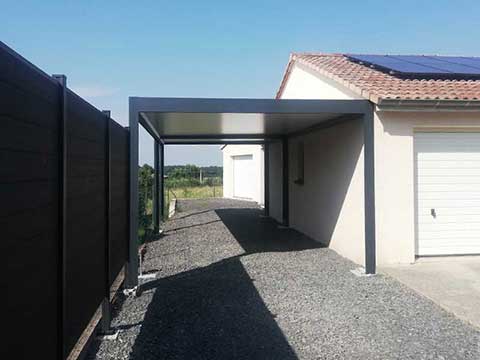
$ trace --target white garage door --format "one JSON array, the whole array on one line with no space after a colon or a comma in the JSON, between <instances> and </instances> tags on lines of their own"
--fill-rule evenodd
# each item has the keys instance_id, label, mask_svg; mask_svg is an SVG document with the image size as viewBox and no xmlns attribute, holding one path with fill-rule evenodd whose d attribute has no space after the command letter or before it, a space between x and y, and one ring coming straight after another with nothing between
<instances>
[{"instance_id":1,"label":"white garage door","mask_svg":"<svg viewBox=\"0 0 480 360\"><path fill-rule=\"evenodd\" d=\"M239 156L233 156L233 170L234 188L233 193L234 197L249 199L252 199L254 196L254 189L255 177L253 159L253 155L241 155Z\"/></svg>"},{"instance_id":2,"label":"white garage door","mask_svg":"<svg viewBox=\"0 0 480 360\"><path fill-rule=\"evenodd\" d=\"M417 179L416 183L417 199L417 255L480 254L480 133L415 133L415 147Z\"/></svg>"}]
</instances>

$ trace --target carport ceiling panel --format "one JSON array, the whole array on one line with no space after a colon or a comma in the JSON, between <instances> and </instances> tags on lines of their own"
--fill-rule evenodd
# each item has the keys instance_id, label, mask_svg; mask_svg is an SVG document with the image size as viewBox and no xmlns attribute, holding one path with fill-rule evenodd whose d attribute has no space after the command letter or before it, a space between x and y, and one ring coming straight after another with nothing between
<instances>
[{"instance_id":1,"label":"carport ceiling panel","mask_svg":"<svg viewBox=\"0 0 480 360\"><path fill-rule=\"evenodd\" d=\"M273 114L253 113L173 113L151 112L141 112L142 116L163 136L180 135L190 136L201 135L219 135L254 134L279 135L286 134L303 130L339 116L339 114L334 113L294 114L277 113Z\"/></svg>"}]
</instances>

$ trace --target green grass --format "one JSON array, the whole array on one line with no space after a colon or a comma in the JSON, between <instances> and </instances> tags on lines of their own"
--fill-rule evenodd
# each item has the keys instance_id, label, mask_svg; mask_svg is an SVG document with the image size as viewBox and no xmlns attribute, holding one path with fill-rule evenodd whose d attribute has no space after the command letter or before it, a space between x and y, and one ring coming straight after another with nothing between
<instances>
[{"instance_id":1,"label":"green grass","mask_svg":"<svg viewBox=\"0 0 480 360\"><path fill-rule=\"evenodd\" d=\"M178 199L190 199L194 198L199 199L206 199L216 197L223 197L223 186L219 185L214 188L210 186L194 186L190 187L166 188L165 191L165 215L168 216L169 206L170 201L175 198Z\"/></svg>"},{"instance_id":2,"label":"green grass","mask_svg":"<svg viewBox=\"0 0 480 360\"><path fill-rule=\"evenodd\" d=\"M203 199L201 198L223 197L223 186L217 186L213 187L209 186L199 186L197 187L183 187L168 189L166 189L166 197L168 193L168 195L171 199L175 197L178 199L191 198L196 198Z\"/></svg>"},{"instance_id":3,"label":"green grass","mask_svg":"<svg viewBox=\"0 0 480 360\"><path fill-rule=\"evenodd\" d=\"M168 216L169 206L170 201L175 198L180 199L196 198L201 199L206 199L216 197L223 197L223 185L213 187L211 186L197 186L170 188L165 188L165 203L164 201L165 208L164 212L165 216ZM153 229L149 228L144 228L140 223L138 230L139 241L142 243L150 236ZM153 206L152 199L147 199L144 217L151 218L153 211Z\"/></svg>"}]
</instances>

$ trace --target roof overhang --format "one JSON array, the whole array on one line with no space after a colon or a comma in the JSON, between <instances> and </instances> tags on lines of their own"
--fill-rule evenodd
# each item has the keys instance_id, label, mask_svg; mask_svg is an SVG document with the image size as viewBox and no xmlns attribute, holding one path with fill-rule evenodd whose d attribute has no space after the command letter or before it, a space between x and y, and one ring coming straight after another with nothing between
<instances>
[{"instance_id":1,"label":"roof overhang","mask_svg":"<svg viewBox=\"0 0 480 360\"><path fill-rule=\"evenodd\" d=\"M154 137L166 144L201 144L260 143L301 133L336 122L360 117L371 110L368 100L289 100L267 99L226 99L129 97L130 115L137 118L140 124Z\"/></svg>"}]
</instances>

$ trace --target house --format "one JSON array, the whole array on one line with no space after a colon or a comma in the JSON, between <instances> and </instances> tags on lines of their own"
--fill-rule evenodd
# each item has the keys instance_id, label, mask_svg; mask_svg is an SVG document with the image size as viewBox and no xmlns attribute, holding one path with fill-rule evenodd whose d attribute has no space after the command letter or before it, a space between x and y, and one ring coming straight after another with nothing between
<instances>
[{"instance_id":1,"label":"house","mask_svg":"<svg viewBox=\"0 0 480 360\"><path fill-rule=\"evenodd\" d=\"M276 99L368 99L374 111L375 220L376 258L377 264L412 263L418 256L480 254L480 119L480 58L421 56L388 56L296 53L291 55ZM365 260L364 225L364 135L361 122L340 116L332 127L325 127L288 140L289 168L288 189L290 201L289 220L290 226L328 245L342 255L360 264ZM278 194L270 190L270 208L270 214L281 222L281 206ZM275 173L281 165L280 155L269 158L269 173ZM282 145L278 143L270 143L270 154L280 154Z\"/></svg>"},{"instance_id":2,"label":"house","mask_svg":"<svg viewBox=\"0 0 480 360\"><path fill-rule=\"evenodd\" d=\"M222 146L223 158L223 197L230 198L253 200L262 206L264 203L264 158L263 147L260 145L243 145L231 144Z\"/></svg>"}]
</instances>

